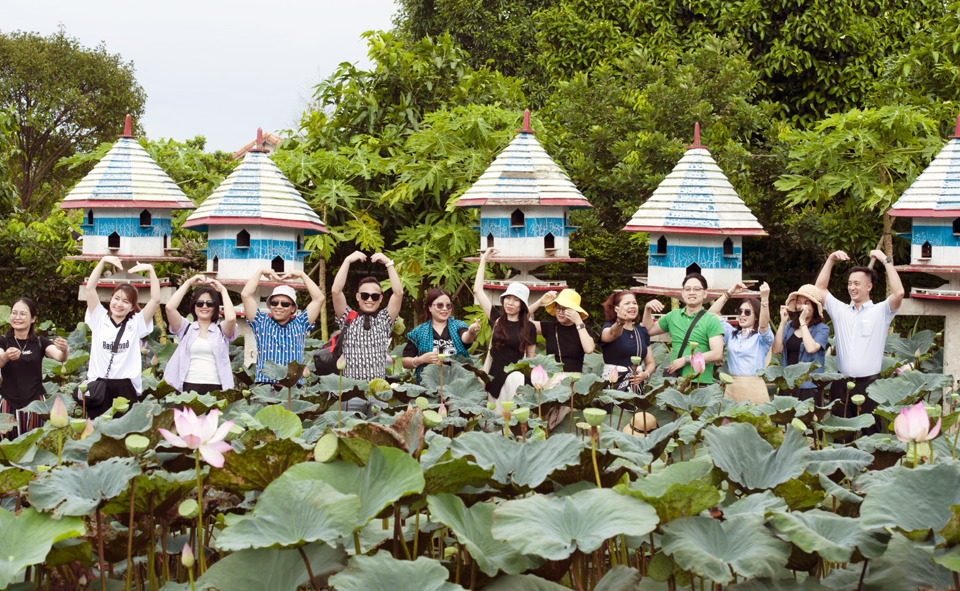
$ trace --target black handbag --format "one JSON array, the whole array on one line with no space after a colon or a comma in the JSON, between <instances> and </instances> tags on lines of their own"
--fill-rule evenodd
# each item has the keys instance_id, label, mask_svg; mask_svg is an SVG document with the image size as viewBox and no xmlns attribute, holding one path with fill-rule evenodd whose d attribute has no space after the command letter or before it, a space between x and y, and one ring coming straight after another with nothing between
<instances>
[{"instance_id":1,"label":"black handbag","mask_svg":"<svg viewBox=\"0 0 960 591\"><path fill-rule=\"evenodd\" d=\"M683 352L687 345L693 329L694 327L700 319L706 312L705 310L701 310L695 317L691 323L687 331L676 358L678 359L683 356ZM679 378L683 369L673 372L665 370L663 374L665 378Z\"/></svg>"},{"instance_id":2,"label":"black handbag","mask_svg":"<svg viewBox=\"0 0 960 591\"><path fill-rule=\"evenodd\" d=\"M129 318L125 318L118 330L116 338L111 350L111 356L104 377L81 382L75 390L73 396L77 403L95 407L101 405L106 399L107 381L113 362ZM81 387L86 385L86 391L81 393Z\"/></svg>"},{"instance_id":3,"label":"black handbag","mask_svg":"<svg viewBox=\"0 0 960 591\"><path fill-rule=\"evenodd\" d=\"M339 373L336 365L343 352L343 337L346 331L359 314L355 311L351 311L346 317L343 330L334 335L331 339L322 345L318 351L313 356L315 367L315 373L318 375L327 375Z\"/></svg>"}]
</instances>

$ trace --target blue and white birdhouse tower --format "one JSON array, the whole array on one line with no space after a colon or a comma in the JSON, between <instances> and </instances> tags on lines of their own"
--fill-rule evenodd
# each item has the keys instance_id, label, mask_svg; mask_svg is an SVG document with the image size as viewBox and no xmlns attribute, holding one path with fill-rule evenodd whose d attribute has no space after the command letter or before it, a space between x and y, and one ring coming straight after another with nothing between
<instances>
[{"instance_id":1,"label":"blue and white birdhouse tower","mask_svg":"<svg viewBox=\"0 0 960 591\"><path fill-rule=\"evenodd\" d=\"M495 301L510 281L521 281L531 289L531 300L538 299L544 291L561 289L567 286L563 281L542 281L531 275L532 271L547 264L559 262L583 262L584 259L571 258L569 248L569 237L577 229L569 220L570 210L593 207L538 142L530 125L530 113L528 109L524 114L523 127L472 186L460 198L456 206L480 208L480 225L476 228L480 234L480 249L495 248L500 251L490 262L505 264L517 270L518 274L503 281L487 280L485 286Z\"/></svg>"},{"instance_id":2,"label":"blue and white birdhouse tower","mask_svg":"<svg viewBox=\"0 0 960 591\"><path fill-rule=\"evenodd\" d=\"M695 139L674 169L640 207L622 231L649 233L648 275L637 279L646 284L634 292L678 296L683 278L691 272L701 273L707 280L712 294L729 289L742 280L742 237L747 236L761 236L766 234L756 217L740 198L705 146L700 144L699 123L695 128Z\"/></svg>"}]
</instances>

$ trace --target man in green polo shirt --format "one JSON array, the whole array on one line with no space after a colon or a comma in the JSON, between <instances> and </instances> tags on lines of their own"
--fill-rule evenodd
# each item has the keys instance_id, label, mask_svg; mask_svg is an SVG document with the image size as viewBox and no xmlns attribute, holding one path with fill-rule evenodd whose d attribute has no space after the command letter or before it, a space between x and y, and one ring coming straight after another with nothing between
<instances>
[{"instance_id":1,"label":"man in green polo shirt","mask_svg":"<svg viewBox=\"0 0 960 591\"><path fill-rule=\"evenodd\" d=\"M713 364L721 361L723 353L723 330L718 317L706 311L698 321L692 331L682 356L678 357L680 353L680 349L690 325L702 310L707 288L707 281L700 273L693 273L685 277L682 284L682 296L685 308L670 311L654 324L652 314L661 312L665 306L657 299L649 300L644 309L643 324L651 337L665 333L670 334L672 344L671 363L666 371L674 372L682 369L681 375L695 373L690 363L694 351L693 342L698 344L697 350L703 354L706 366L700 378L700 384L713 384Z\"/></svg>"}]
</instances>

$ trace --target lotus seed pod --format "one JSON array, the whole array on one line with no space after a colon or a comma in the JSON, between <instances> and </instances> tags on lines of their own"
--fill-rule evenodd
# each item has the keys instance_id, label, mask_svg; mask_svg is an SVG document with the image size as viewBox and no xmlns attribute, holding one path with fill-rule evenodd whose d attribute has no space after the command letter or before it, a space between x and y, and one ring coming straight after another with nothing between
<instances>
[{"instance_id":1,"label":"lotus seed pod","mask_svg":"<svg viewBox=\"0 0 960 591\"><path fill-rule=\"evenodd\" d=\"M112 408L119 412L126 412L129 408L129 400L124 397L118 397L114 399L112 404Z\"/></svg>"},{"instance_id":2,"label":"lotus seed pod","mask_svg":"<svg viewBox=\"0 0 960 591\"><path fill-rule=\"evenodd\" d=\"M865 396L860 394L856 395L854 395L850 398L851 402L858 406L862 405L865 401Z\"/></svg>"},{"instance_id":3,"label":"lotus seed pod","mask_svg":"<svg viewBox=\"0 0 960 591\"><path fill-rule=\"evenodd\" d=\"M441 361L443 361L447 356L447 355L443 353L439 353L438 355L438 359Z\"/></svg>"},{"instance_id":4,"label":"lotus seed pod","mask_svg":"<svg viewBox=\"0 0 960 591\"><path fill-rule=\"evenodd\" d=\"M806 431L806 426L799 418L794 418L791 422L792 426L802 433Z\"/></svg>"},{"instance_id":5,"label":"lotus seed pod","mask_svg":"<svg viewBox=\"0 0 960 591\"><path fill-rule=\"evenodd\" d=\"M734 380L732 376L726 373L720 371L719 376L722 382L726 384L733 384Z\"/></svg>"},{"instance_id":6,"label":"lotus seed pod","mask_svg":"<svg viewBox=\"0 0 960 591\"><path fill-rule=\"evenodd\" d=\"M327 463L333 460L337 455L339 444L339 439L335 433L329 431L321 436L314 448L314 460L321 463Z\"/></svg>"},{"instance_id":7,"label":"lotus seed pod","mask_svg":"<svg viewBox=\"0 0 960 591\"><path fill-rule=\"evenodd\" d=\"M251 393L251 391L247 389L245 389L241 391L241 396L245 398L249 397Z\"/></svg>"},{"instance_id":8,"label":"lotus seed pod","mask_svg":"<svg viewBox=\"0 0 960 591\"><path fill-rule=\"evenodd\" d=\"M451 559L457 555L457 548L453 546L449 546L444 549L443 555L445 559Z\"/></svg>"},{"instance_id":9,"label":"lotus seed pod","mask_svg":"<svg viewBox=\"0 0 960 591\"><path fill-rule=\"evenodd\" d=\"M519 423L524 424L528 421L530 414L530 407L522 407L517 409L513 412L513 416L517 419Z\"/></svg>"},{"instance_id":10,"label":"lotus seed pod","mask_svg":"<svg viewBox=\"0 0 960 591\"><path fill-rule=\"evenodd\" d=\"M199 514L199 505L195 499L186 499L181 502L178 508L178 512L180 516L186 519L195 519Z\"/></svg>"},{"instance_id":11,"label":"lotus seed pod","mask_svg":"<svg viewBox=\"0 0 960 591\"><path fill-rule=\"evenodd\" d=\"M390 390L390 384L384 379L380 378L376 378L369 383L369 392L374 393Z\"/></svg>"},{"instance_id":12,"label":"lotus seed pod","mask_svg":"<svg viewBox=\"0 0 960 591\"><path fill-rule=\"evenodd\" d=\"M50 470L50 466L44 465L37 465L36 468L38 473L40 472L44 472Z\"/></svg>"},{"instance_id":13,"label":"lotus seed pod","mask_svg":"<svg viewBox=\"0 0 960 591\"><path fill-rule=\"evenodd\" d=\"M70 420L70 425L77 434L81 433L86 425L86 419L76 418Z\"/></svg>"},{"instance_id":14,"label":"lotus seed pod","mask_svg":"<svg viewBox=\"0 0 960 591\"><path fill-rule=\"evenodd\" d=\"M421 396L420 396L415 399L416 406L422 410L425 410L428 406L429 403L427 399Z\"/></svg>"},{"instance_id":15,"label":"lotus seed pod","mask_svg":"<svg viewBox=\"0 0 960 591\"><path fill-rule=\"evenodd\" d=\"M504 411L508 412L512 410L514 406L514 402L512 401L505 401L501 402L501 407L502 407Z\"/></svg>"},{"instance_id":16,"label":"lotus seed pod","mask_svg":"<svg viewBox=\"0 0 960 591\"><path fill-rule=\"evenodd\" d=\"M597 427L601 425L607 414L606 410L594 408L588 408L583 411L584 417L588 424L593 427Z\"/></svg>"},{"instance_id":17,"label":"lotus seed pod","mask_svg":"<svg viewBox=\"0 0 960 591\"><path fill-rule=\"evenodd\" d=\"M79 384L78 388L80 392L86 392L88 388L88 384L87 381L84 381Z\"/></svg>"},{"instance_id":18,"label":"lotus seed pod","mask_svg":"<svg viewBox=\"0 0 960 591\"><path fill-rule=\"evenodd\" d=\"M538 426L529 432L527 436L527 441L537 441L546 439L546 432L542 428Z\"/></svg>"},{"instance_id":19,"label":"lotus seed pod","mask_svg":"<svg viewBox=\"0 0 960 591\"><path fill-rule=\"evenodd\" d=\"M846 386L848 390L852 390L855 386L856 385L855 382L849 381L846 384Z\"/></svg>"},{"instance_id":20,"label":"lotus seed pod","mask_svg":"<svg viewBox=\"0 0 960 591\"><path fill-rule=\"evenodd\" d=\"M142 453L148 449L150 445L150 440L142 435L132 434L125 438L125 445L127 449L131 454L136 455Z\"/></svg>"},{"instance_id":21,"label":"lotus seed pod","mask_svg":"<svg viewBox=\"0 0 960 591\"><path fill-rule=\"evenodd\" d=\"M235 422L231 427L228 432L224 438L225 441L230 441L243 434L243 432L246 430Z\"/></svg>"},{"instance_id":22,"label":"lotus seed pod","mask_svg":"<svg viewBox=\"0 0 960 591\"><path fill-rule=\"evenodd\" d=\"M930 405L925 407L928 417L935 418L940 417L942 413L942 408L937 405Z\"/></svg>"},{"instance_id":23,"label":"lotus seed pod","mask_svg":"<svg viewBox=\"0 0 960 591\"><path fill-rule=\"evenodd\" d=\"M423 411L423 417L424 425L428 428L432 428L437 426L442 422L442 418L439 413L433 410L428 409Z\"/></svg>"},{"instance_id":24,"label":"lotus seed pod","mask_svg":"<svg viewBox=\"0 0 960 591\"><path fill-rule=\"evenodd\" d=\"M576 423L576 427L579 429L584 430L590 430L591 428L590 424L584 421L581 421Z\"/></svg>"},{"instance_id":25,"label":"lotus seed pod","mask_svg":"<svg viewBox=\"0 0 960 591\"><path fill-rule=\"evenodd\" d=\"M641 365L643 362L643 358L638 356L632 356L631 355L630 360L633 365Z\"/></svg>"}]
</instances>

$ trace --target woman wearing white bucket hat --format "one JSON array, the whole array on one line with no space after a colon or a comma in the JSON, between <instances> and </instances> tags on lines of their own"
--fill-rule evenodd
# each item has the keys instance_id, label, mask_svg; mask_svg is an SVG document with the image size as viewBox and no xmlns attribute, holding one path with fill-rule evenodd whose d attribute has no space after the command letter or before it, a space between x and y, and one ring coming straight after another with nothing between
<instances>
[{"instance_id":1,"label":"woman wearing white bucket hat","mask_svg":"<svg viewBox=\"0 0 960 591\"><path fill-rule=\"evenodd\" d=\"M486 385L489 400L499 402L512 400L518 387L523 384L525 379L521 372L513 372L508 376L504 370L506 366L517 362L526 357L533 357L536 353L536 328L529 319L530 315L527 303L529 296L529 288L518 282L511 282L507 289L499 298L502 309L495 308L483 288L486 261L499 250L488 248L481 255L474 288L476 298L492 327L491 345L489 352L489 375L494 379Z\"/></svg>"}]
</instances>

